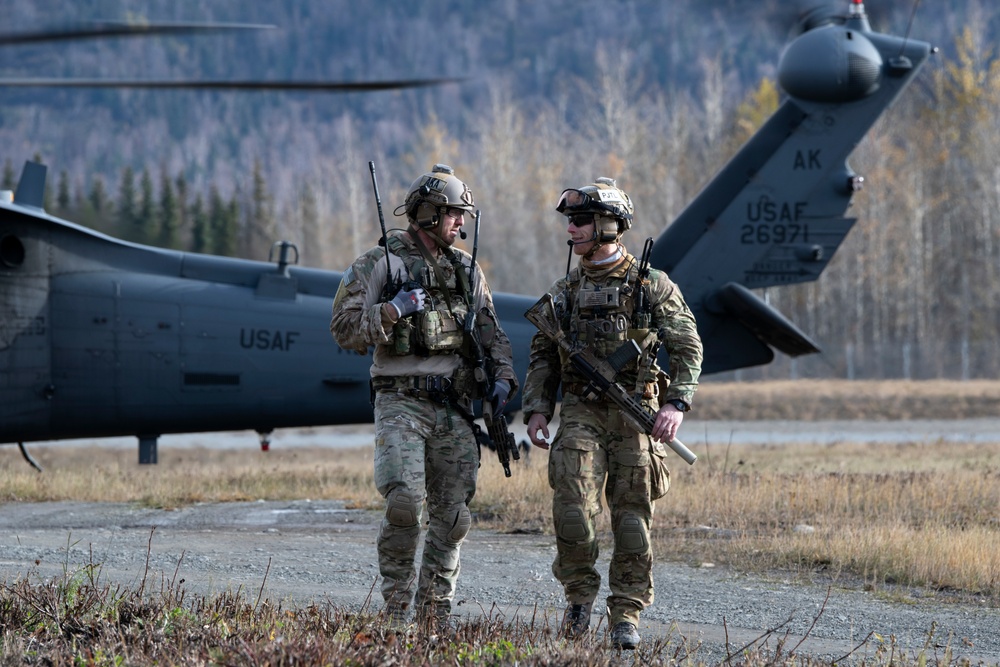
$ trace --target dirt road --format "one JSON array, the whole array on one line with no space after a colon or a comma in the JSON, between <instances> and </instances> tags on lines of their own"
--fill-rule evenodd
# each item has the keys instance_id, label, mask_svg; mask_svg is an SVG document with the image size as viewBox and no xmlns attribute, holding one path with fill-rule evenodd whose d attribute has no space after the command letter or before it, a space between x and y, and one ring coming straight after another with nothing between
<instances>
[{"instance_id":1,"label":"dirt road","mask_svg":"<svg viewBox=\"0 0 1000 667\"><path fill-rule=\"evenodd\" d=\"M172 511L143 509L124 504L43 503L7 504L0 508L0 582L26 577L52 577L74 572L91 562L101 566L101 580L137 586L145 575L147 588L175 580L193 595L240 589L250 600L258 595L296 605L327 602L349 608L380 608L374 545L379 515L374 512L345 509L341 503L297 501L207 504ZM794 582L775 577L747 576L723 569L669 563L661 556L655 571L657 601L643 616L643 637L670 636L674 642L702 643L695 656L709 661L724 658L727 635L732 649L746 645L777 626L782 628L769 638L770 647L787 634L786 650L799 644L798 654L835 659L853 652L853 658L869 656L894 637L898 646L914 654L929 645L929 656L944 656L946 649L977 664L1000 664L1000 610L972 604L954 605L914 592L888 599L835 584ZM561 590L549 571L554 549L551 535L503 535L474 529L462 550L462 574L457 597L459 615L496 614L558 618L562 608ZM595 612L594 625L602 620Z\"/></svg>"}]
</instances>

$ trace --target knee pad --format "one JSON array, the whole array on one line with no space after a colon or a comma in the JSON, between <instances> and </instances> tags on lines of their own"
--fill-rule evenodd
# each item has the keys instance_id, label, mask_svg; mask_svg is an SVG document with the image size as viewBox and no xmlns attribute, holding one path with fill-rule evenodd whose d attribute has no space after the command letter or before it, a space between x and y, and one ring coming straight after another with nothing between
<instances>
[{"instance_id":1,"label":"knee pad","mask_svg":"<svg viewBox=\"0 0 1000 667\"><path fill-rule=\"evenodd\" d=\"M415 496L411 491L398 487L388 493L385 516L389 524L402 528L415 526L419 523L420 505Z\"/></svg>"},{"instance_id":2,"label":"knee pad","mask_svg":"<svg viewBox=\"0 0 1000 667\"><path fill-rule=\"evenodd\" d=\"M641 520L637 517L628 513L622 519L615 536L616 545L618 550L623 553L638 554L644 553L648 548L648 541L646 528Z\"/></svg>"},{"instance_id":3,"label":"knee pad","mask_svg":"<svg viewBox=\"0 0 1000 667\"><path fill-rule=\"evenodd\" d=\"M577 544L590 541L593 539L592 531L591 527L585 517L582 509L577 507L564 508L559 518L557 526L557 536L566 542Z\"/></svg>"},{"instance_id":4,"label":"knee pad","mask_svg":"<svg viewBox=\"0 0 1000 667\"><path fill-rule=\"evenodd\" d=\"M469 532L471 528L471 513L467 506L463 505L456 515L456 518L450 531L447 536L449 541L453 543L458 544L462 542Z\"/></svg>"}]
</instances>

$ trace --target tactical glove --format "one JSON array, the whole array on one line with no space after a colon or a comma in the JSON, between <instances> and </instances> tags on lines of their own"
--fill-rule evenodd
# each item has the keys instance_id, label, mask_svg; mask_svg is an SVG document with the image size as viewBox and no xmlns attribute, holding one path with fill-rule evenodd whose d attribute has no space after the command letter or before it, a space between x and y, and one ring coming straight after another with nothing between
<instances>
[{"instance_id":1,"label":"tactical glove","mask_svg":"<svg viewBox=\"0 0 1000 667\"><path fill-rule=\"evenodd\" d=\"M501 417L510 392L510 385L508 381L504 379L497 379L494 384L493 394L491 398L493 405L493 415L494 419Z\"/></svg>"},{"instance_id":2,"label":"tactical glove","mask_svg":"<svg viewBox=\"0 0 1000 667\"><path fill-rule=\"evenodd\" d=\"M399 319L416 312L423 310L426 297L426 294L423 288L419 287L413 290L400 289L394 298L389 303L397 310Z\"/></svg>"}]
</instances>

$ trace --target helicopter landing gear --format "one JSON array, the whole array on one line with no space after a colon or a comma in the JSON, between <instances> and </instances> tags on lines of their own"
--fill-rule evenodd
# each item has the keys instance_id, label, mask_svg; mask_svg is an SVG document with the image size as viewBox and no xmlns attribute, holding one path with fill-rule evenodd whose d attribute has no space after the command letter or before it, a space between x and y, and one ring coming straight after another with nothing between
<instances>
[{"instance_id":1,"label":"helicopter landing gear","mask_svg":"<svg viewBox=\"0 0 1000 667\"><path fill-rule=\"evenodd\" d=\"M152 464L156 464L158 460L157 444L159 435L141 434L137 436L138 440L139 460L139 465Z\"/></svg>"}]
</instances>

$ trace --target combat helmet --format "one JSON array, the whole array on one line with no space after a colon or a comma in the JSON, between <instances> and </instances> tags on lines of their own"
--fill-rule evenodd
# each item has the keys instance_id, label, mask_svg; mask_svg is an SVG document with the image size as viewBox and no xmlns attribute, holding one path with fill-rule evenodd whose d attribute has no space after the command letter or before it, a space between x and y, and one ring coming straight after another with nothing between
<instances>
[{"instance_id":1,"label":"combat helmet","mask_svg":"<svg viewBox=\"0 0 1000 667\"><path fill-rule=\"evenodd\" d=\"M618 188L614 179L600 176L593 184L577 189L563 190L555 210L569 218L583 214L593 214L595 222L595 240L599 243L613 243L626 231L631 228L634 210L631 200L625 192Z\"/></svg>"},{"instance_id":2,"label":"combat helmet","mask_svg":"<svg viewBox=\"0 0 1000 667\"><path fill-rule=\"evenodd\" d=\"M423 174L412 183L408 190L403 204L395 209L394 214L398 216L405 213L409 221L424 229L434 229L441 220L442 209L452 207L470 212L474 210L475 206L472 190L461 180L455 176L454 171L449 165L435 164L430 173Z\"/></svg>"}]
</instances>

